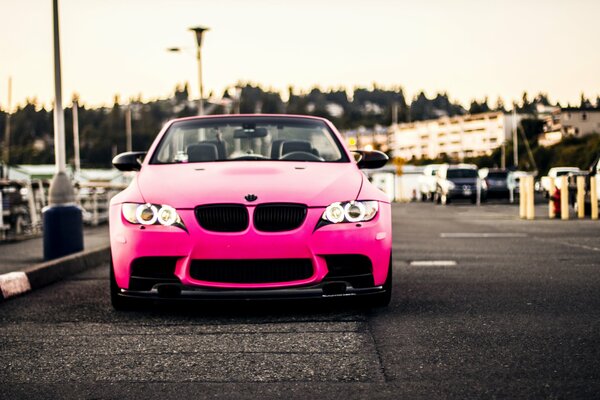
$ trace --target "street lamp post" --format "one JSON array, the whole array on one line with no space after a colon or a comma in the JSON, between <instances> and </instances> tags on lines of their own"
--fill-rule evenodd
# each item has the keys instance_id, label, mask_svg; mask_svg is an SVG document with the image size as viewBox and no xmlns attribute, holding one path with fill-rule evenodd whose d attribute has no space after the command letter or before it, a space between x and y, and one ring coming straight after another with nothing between
<instances>
[{"instance_id":1,"label":"street lamp post","mask_svg":"<svg viewBox=\"0 0 600 400\"><path fill-rule=\"evenodd\" d=\"M62 103L61 78L60 47L58 5L58 0L53 0L54 67L55 89L54 116L54 137L56 172L51 183L49 191L49 206L43 210L44 242L44 259L49 260L77 252L83 250L83 234L82 213L75 203L75 195L73 187L66 173L66 160L64 114Z\"/></svg>"},{"instance_id":2,"label":"street lamp post","mask_svg":"<svg viewBox=\"0 0 600 400\"><path fill-rule=\"evenodd\" d=\"M132 150L132 118L131 101L125 112L126 134L126 148L127 152L131 152Z\"/></svg>"},{"instance_id":3,"label":"street lamp post","mask_svg":"<svg viewBox=\"0 0 600 400\"><path fill-rule=\"evenodd\" d=\"M8 179L8 170L10 163L10 150L11 128L11 115L12 79L13 78L9 77L8 82L8 98L6 114L5 125L5 139L3 153L3 160L6 167L6 171L3 171L3 174L6 179ZM0 174L0 179L2 176Z\"/></svg>"},{"instance_id":4,"label":"street lamp post","mask_svg":"<svg viewBox=\"0 0 600 400\"><path fill-rule=\"evenodd\" d=\"M518 155L518 148L517 125L516 103L513 103L512 118L512 127L513 149L513 163L515 167L515 169L518 169L518 162L519 164Z\"/></svg>"},{"instance_id":5,"label":"street lamp post","mask_svg":"<svg viewBox=\"0 0 600 400\"><path fill-rule=\"evenodd\" d=\"M194 32L196 36L197 46L198 75L199 81L199 114L200 116L204 115L204 106L203 102L204 94L203 88L202 69L202 60L201 51L203 32L210 30L205 27L197 26L199 27L194 27L189 29Z\"/></svg>"},{"instance_id":6,"label":"street lamp post","mask_svg":"<svg viewBox=\"0 0 600 400\"><path fill-rule=\"evenodd\" d=\"M78 109L78 101L75 96L73 99L72 111L73 119L73 137L74 157L74 161L75 171L78 176L80 173L80 153L79 132Z\"/></svg>"}]
</instances>

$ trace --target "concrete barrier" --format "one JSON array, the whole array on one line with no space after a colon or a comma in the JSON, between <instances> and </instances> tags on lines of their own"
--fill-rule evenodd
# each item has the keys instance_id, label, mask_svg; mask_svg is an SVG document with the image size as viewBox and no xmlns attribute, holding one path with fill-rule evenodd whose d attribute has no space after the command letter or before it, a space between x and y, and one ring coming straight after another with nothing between
<instances>
[{"instance_id":1,"label":"concrete barrier","mask_svg":"<svg viewBox=\"0 0 600 400\"><path fill-rule=\"evenodd\" d=\"M554 202L553 196L554 194L556 189L555 184L555 179L551 177L549 177L549 181L548 200L548 215L549 219L553 219L557 216L555 215Z\"/></svg>"},{"instance_id":2,"label":"concrete barrier","mask_svg":"<svg viewBox=\"0 0 600 400\"><path fill-rule=\"evenodd\" d=\"M519 215L521 219L525 219L532 220L535 218L534 189L534 176L527 175L521 177L519 181L520 196L519 211Z\"/></svg>"},{"instance_id":3,"label":"concrete barrier","mask_svg":"<svg viewBox=\"0 0 600 400\"><path fill-rule=\"evenodd\" d=\"M598 204L597 185L596 176L594 175L595 176L591 176L590 183L590 191L591 213L591 219L593 220L597 220L598 218Z\"/></svg>"},{"instance_id":4,"label":"concrete barrier","mask_svg":"<svg viewBox=\"0 0 600 400\"><path fill-rule=\"evenodd\" d=\"M533 220L535 217L535 213L534 182L534 176L527 176L526 183L526 189L527 193L526 202L526 218L529 220Z\"/></svg>"},{"instance_id":5,"label":"concrete barrier","mask_svg":"<svg viewBox=\"0 0 600 400\"><path fill-rule=\"evenodd\" d=\"M569 220L569 197L568 180L566 175L561 177L560 182L560 194L561 216L561 220Z\"/></svg>"},{"instance_id":6,"label":"concrete barrier","mask_svg":"<svg viewBox=\"0 0 600 400\"><path fill-rule=\"evenodd\" d=\"M523 175L519 180L519 215L521 219L525 219L526 217L526 206L527 194L526 189L525 178Z\"/></svg>"},{"instance_id":7,"label":"concrete barrier","mask_svg":"<svg viewBox=\"0 0 600 400\"><path fill-rule=\"evenodd\" d=\"M0 275L0 290L1 298L5 299L43 287L63 279L67 277L84 271L109 261L110 249L108 245L98 248L84 251L39 264L33 266L23 271L18 271Z\"/></svg>"},{"instance_id":8,"label":"concrete barrier","mask_svg":"<svg viewBox=\"0 0 600 400\"><path fill-rule=\"evenodd\" d=\"M585 216L585 176L576 176L577 190L577 213L579 219L583 219Z\"/></svg>"}]
</instances>

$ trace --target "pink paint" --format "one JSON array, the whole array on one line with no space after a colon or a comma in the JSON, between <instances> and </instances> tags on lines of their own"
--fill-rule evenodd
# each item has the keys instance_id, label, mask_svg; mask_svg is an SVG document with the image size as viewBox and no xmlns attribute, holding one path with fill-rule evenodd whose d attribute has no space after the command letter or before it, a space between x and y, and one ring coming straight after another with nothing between
<instances>
[{"instance_id":1,"label":"pink paint","mask_svg":"<svg viewBox=\"0 0 600 400\"><path fill-rule=\"evenodd\" d=\"M371 260L375 285L382 285L386 279L391 249L391 210L385 195L369 183L354 162L339 163L313 162L249 161L188 163L155 165L149 163L149 155L144 162L140 173L128 188L112 199L110 209L110 226L111 248L116 280L119 287L128 288L131 262L138 257L163 256L179 257L175 273L184 285L223 288L261 288L292 287L320 282L328 272L323 255L358 254L366 256ZM315 272L308 279L284 282L249 284L197 281L189 276L190 261L196 259L267 259L272 258L311 258ZM300 228L282 232L262 232L255 229L253 219L255 207L264 203L297 203L308 205L307 216ZM224 203L246 205L250 219L248 228L240 232L216 232L203 229L195 219L194 206ZM187 229L157 225L142 227L125 221L120 208L123 202L167 204L176 208ZM373 220L366 222L332 224L315 229L326 207L331 203L352 200L378 200L379 212ZM158 142L165 133L166 127L158 136L151 148L149 154L155 150ZM257 195L257 201L247 202L244 197L249 194ZM341 136L328 121L323 120L328 124L343 144Z\"/></svg>"}]
</instances>

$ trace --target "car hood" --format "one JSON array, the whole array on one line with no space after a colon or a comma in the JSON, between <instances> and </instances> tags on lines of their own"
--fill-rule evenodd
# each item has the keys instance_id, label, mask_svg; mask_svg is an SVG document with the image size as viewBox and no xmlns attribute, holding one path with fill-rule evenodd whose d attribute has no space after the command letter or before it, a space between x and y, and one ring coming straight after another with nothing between
<instances>
[{"instance_id":1,"label":"car hood","mask_svg":"<svg viewBox=\"0 0 600 400\"><path fill-rule=\"evenodd\" d=\"M177 208L191 208L203 204L228 203L241 203L254 204L278 202L286 202L301 203L310 206L326 206L334 202L356 199L362 184L363 175L354 163L271 162L267 161L240 161L228 162L158 165L154 164L144 165L136 180L144 201L157 204L167 204ZM244 197L250 194L258 198L253 202L248 202Z\"/></svg>"}]
</instances>

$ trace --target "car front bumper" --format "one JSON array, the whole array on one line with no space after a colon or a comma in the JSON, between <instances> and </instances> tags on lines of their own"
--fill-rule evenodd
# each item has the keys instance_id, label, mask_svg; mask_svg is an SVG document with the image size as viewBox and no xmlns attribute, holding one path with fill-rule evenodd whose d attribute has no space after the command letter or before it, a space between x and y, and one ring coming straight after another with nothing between
<instances>
[{"instance_id":1,"label":"car front bumper","mask_svg":"<svg viewBox=\"0 0 600 400\"><path fill-rule=\"evenodd\" d=\"M242 232L228 233L208 231L199 226L192 209L177 210L186 227L187 231L177 227L143 226L131 224L123 219L120 205L113 205L110 209L110 235L112 259L116 282L122 295L130 297L160 297L157 286L148 291L131 290L130 286L131 266L134 260L145 257L176 257L175 275L179 281L180 298L229 298L282 297L299 298L328 296L326 284L320 285L329 272L326 257L337 255L359 255L368 257L372 267L373 288L355 288L350 285L341 293L332 293L337 296L351 296L379 291L386 280L391 251L391 212L389 204L380 203L378 215L371 222L332 224L315 229L325 208L309 208L305 221L299 229L283 232L260 232L253 228L251 206L249 228ZM191 278L190 273L191 261L200 260L250 260L272 259L311 259L313 274L305 279L282 282L258 283L237 283L204 281Z\"/></svg>"}]
</instances>

